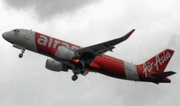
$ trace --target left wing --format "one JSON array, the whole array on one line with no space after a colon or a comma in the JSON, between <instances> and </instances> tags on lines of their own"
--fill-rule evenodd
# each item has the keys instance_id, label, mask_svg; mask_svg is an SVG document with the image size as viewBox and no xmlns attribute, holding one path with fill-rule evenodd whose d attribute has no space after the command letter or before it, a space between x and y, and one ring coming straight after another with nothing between
<instances>
[{"instance_id":1,"label":"left wing","mask_svg":"<svg viewBox=\"0 0 180 106\"><path fill-rule=\"evenodd\" d=\"M108 41L98 44L87 47L82 48L77 50L75 50L75 55L79 57L77 58L85 57L89 59L93 59L94 57L102 54L108 51L113 51L111 50L115 48L114 46L124 41L129 38L131 34L136 30L134 29L132 30L122 37Z\"/></svg>"}]
</instances>

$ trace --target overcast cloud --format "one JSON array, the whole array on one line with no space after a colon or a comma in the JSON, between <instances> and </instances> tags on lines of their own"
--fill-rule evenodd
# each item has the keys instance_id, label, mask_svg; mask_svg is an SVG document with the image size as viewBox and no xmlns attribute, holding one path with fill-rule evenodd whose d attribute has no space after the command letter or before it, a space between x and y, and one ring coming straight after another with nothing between
<instances>
[{"instance_id":1,"label":"overcast cloud","mask_svg":"<svg viewBox=\"0 0 180 106\"><path fill-rule=\"evenodd\" d=\"M69 12L73 12L80 8L93 3L95 2L102 1L100 0L30 0L32 1L26 0L4 0L4 2L6 2L8 6L12 7L18 10L22 10L26 9L27 10L31 9L35 12L39 19L39 20L43 21L41 20L46 20L55 16L58 14L61 14Z\"/></svg>"},{"instance_id":2,"label":"overcast cloud","mask_svg":"<svg viewBox=\"0 0 180 106\"><path fill-rule=\"evenodd\" d=\"M81 106L102 106L100 105L107 106L111 105L114 106L180 106L180 84L179 76L180 50L180 16L179 12L180 8L180 0L133 0L129 1L125 0L77 0L50 0L4 0L0 2L0 11L1 15L0 20L0 33L17 28L32 29L39 32L67 41L83 46L87 46L122 36L129 31L134 28L136 29L132 36L126 41L116 46L113 53L108 52L107 54L135 64L139 64L144 62L153 56L165 49L168 48L175 50L175 54L168 65L165 71L174 71L178 74L169 77L173 82L169 84L161 84L157 85L152 83L134 82L113 78L99 74L93 73L89 73L86 77L82 76L75 82L71 81L72 72L64 73L65 72L55 73L44 68L47 57L28 51L26 51L23 58L19 59L18 57L20 50L13 48L12 45L0 37L0 50L1 54L0 59L0 106L50 106L65 105L72 106L76 105Z\"/></svg>"}]
</instances>

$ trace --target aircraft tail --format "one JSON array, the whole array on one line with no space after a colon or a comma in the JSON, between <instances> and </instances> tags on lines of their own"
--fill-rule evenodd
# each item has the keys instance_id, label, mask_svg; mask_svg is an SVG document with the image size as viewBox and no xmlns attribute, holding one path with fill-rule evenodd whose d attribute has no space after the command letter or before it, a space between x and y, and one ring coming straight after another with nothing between
<instances>
[{"instance_id":1,"label":"aircraft tail","mask_svg":"<svg viewBox=\"0 0 180 106\"><path fill-rule=\"evenodd\" d=\"M173 55L174 51L170 49L167 49L163 51L158 54L147 61L143 64L142 64L144 69L144 73L145 71L152 72L164 72L165 69L170 60Z\"/></svg>"},{"instance_id":2,"label":"aircraft tail","mask_svg":"<svg viewBox=\"0 0 180 106\"><path fill-rule=\"evenodd\" d=\"M175 74L177 73L172 71L168 71L166 72L161 72L150 74L150 77L156 79L161 79L165 78L174 74Z\"/></svg>"},{"instance_id":3,"label":"aircraft tail","mask_svg":"<svg viewBox=\"0 0 180 106\"><path fill-rule=\"evenodd\" d=\"M151 82L153 82L157 84L161 83L159 82L164 83L169 83L172 81L168 78L167 77L172 75L177 73L172 71L168 71L166 72L161 72L153 73L149 75L152 79L155 79Z\"/></svg>"},{"instance_id":4,"label":"aircraft tail","mask_svg":"<svg viewBox=\"0 0 180 106\"><path fill-rule=\"evenodd\" d=\"M171 81L167 78L165 78L171 75L176 73L171 71L169 72L164 72L165 69L167 65L172 57L174 53L174 51L170 49L167 49L163 51L153 57L144 63L140 65L137 65L143 68L144 69L140 72L138 72L142 74L143 76L144 74L143 78L147 78L149 77L154 79L158 79L157 83L158 81L158 83L161 82L169 82ZM166 81L163 81L164 79ZM160 81L161 79L162 81Z\"/></svg>"}]
</instances>

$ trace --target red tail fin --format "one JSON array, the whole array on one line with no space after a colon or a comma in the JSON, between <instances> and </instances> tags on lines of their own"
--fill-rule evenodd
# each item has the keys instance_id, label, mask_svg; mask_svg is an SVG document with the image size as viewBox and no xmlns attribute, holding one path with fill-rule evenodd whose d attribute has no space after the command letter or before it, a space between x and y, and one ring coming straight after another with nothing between
<instances>
[{"instance_id":1,"label":"red tail fin","mask_svg":"<svg viewBox=\"0 0 180 106\"><path fill-rule=\"evenodd\" d=\"M174 51L170 49L167 49L163 51L157 55L153 57L147 61L143 64L140 65L142 65L144 69L143 73L145 73L146 78L147 76L147 72L164 72L164 71L172 56L174 52Z\"/></svg>"}]
</instances>

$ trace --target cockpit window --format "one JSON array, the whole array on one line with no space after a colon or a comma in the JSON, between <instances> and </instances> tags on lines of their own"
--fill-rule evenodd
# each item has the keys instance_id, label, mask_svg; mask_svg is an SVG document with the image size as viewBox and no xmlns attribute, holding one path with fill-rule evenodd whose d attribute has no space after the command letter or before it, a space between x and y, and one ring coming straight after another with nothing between
<instances>
[{"instance_id":1,"label":"cockpit window","mask_svg":"<svg viewBox=\"0 0 180 106\"><path fill-rule=\"evenodd\" d=\"M12 31L16 32L14 33L19 33L20 31L16 29Z\"/></svg>"},{"instance_id":2,"label":"cockpit window","mask_svg":"<svg viewBox=\"0 0 180 106\"><path fill-rule=\"evenodd\" d=\"M14 31L14 36L18 36L20 31L16 29L12 31Z\"/></svg>"}]
</instances>

